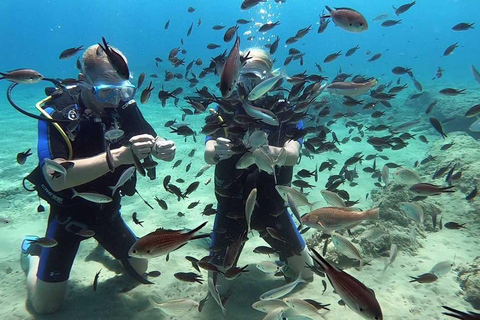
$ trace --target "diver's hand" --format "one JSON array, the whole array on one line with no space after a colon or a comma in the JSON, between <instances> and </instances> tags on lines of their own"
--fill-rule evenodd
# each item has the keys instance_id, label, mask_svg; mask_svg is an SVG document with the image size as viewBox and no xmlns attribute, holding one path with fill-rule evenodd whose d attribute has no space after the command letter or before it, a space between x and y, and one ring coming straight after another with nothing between
<instances>
[{"instance_id":1,"label":"diver's hand","mask_svg":"<svg viewBox=\"0 0 480 320\"><path fill-rule=\"evenodd\" d=\"M215 153L221 161L229 158L235 153L230 149L234 146L233 145L229 139L223 138L222 138L221 137L216 139L216 143L214 147L215 149Z\"/></svg>"},{"instance_id":2,"label":"diver's hand","mask_svg":"<svg viewBox=\"0 0 480 320\"><path fill-rule=\"evenodd\" d=\"M277 166L284 166L285 164L286 158L288 154L286 148L282 147L278 147L266 145L265 145L261 147L265 152L268 155L275 161Z\"/></svg>"},{"instance_id":3,"label":"diver's hand","mask_svg":"<svg viewBox=\"0 0 480 320\"><path fill-rule=\"evenodd\" d=\"M145 158L152 152L152 148L154 145L154 138L152 135L146 134L140 134L142 135L137 135L132 137L129 141L130 143L130 148L131 150L140 160Z\"/></svg>"},{"instance_id":4,"label":"diver's hand","mask_svg":"<svg viewBox=\"0 0 480 320\"><path fill-rule=\"evenodd\" d=\"M171 161L175 158L176 147L173 141L171 140L165 140L165 139L158 136L155 139L154 144L152 148L151 154L156 158L165 161Z\"/></svg>"}]
</instances>

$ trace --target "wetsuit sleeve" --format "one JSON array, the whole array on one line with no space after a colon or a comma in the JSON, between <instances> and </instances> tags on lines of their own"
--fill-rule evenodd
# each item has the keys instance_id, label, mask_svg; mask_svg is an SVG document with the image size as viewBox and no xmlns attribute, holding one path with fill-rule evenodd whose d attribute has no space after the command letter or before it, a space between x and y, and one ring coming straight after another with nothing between
<instances>
[{"instance_id":1,"label":"wetsuit sleeve","mask_svg":"<svg viewBox=\"0 0 480 320\"><path fill-rule=\"evenodd\" d=\"M304 123L302 119L300 122L299 121L296 127L299 131L300 130L304 129ZM303 137L297 140L297 142L299 142L302 147L303 143Z\"/></svg>"},{"instance_id":2,"label":"wetsuit sleeve","mask_svg":"<svg viewBox=\"0 0 480 320\"><path fill-rule=\"evenodd\" d=\"M121 118L122 127L130 138L130 137L141 134L149 134L156 138L157 134L153 128L145 119L138 106L136 102L131 104L124 109L119 108L118 112Z\"/></svg>"},{"instance_id":3,"label":"wetsuit sleeve","mask_svg":"<svg viewBox=\"0 0 480 320\"><path fill-rule=\"evenodd\" d=\"M66 143L64 139L60 134L56 128L49 122L40 120L38 123L38 137L37 146L39 162L39 166L42 167L44 163L44 158L52 159L59 158L68 159L68 148ZM55 109L49 107L44 110L49 114L52 115Z\"/></svg>"},{"instance_id":4,"label":"wetsuit sleeve","mask_svg":"<svg viewBox=\"0 0 480 320\"><path fill-rule=\"evenodd\" d=\"M213 139L215 139L217 138L209 135L206 135L205 139L205 143ZM218 105L214 107L213 110L217 111L218 113ZM213 115L208 115L210 116L207 116L206 120L207 120Z\"/></svg>"}]
</instances>

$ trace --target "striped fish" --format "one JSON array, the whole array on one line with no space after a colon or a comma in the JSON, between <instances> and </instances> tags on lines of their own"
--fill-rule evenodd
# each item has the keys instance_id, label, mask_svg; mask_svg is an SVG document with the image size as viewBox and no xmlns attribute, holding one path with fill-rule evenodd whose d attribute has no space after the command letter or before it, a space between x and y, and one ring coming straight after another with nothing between
<instances>
[{"instance_id":1,"label":"striped fish","mask_svg":"<svg viewBox=\"0 0 480 320\"><path fill-rule=\"evenodd\" d=\"M344 237L339 234L333 233L331 236L333 244L338 251L349 258L359 260L360 263L359 268L362 269L364 262L362 256L360 252L348 239Z\"/></svg>"},{"instance_id":2,"label":"striped fish","mask_svg":"<svg viewBox=\"0 0 480 320\"><path fill-rule=\"evenodd\" d=\"M208 222L204 222L199 226L188 232L183 232L180 230L174 230L158 229L137 240L132 246L129 251L129 256L141 258L151 258L166 255L171 252L178 249L186 244L188 241L198 239L209 237L210 234L195 235L199 230L205 226Z\"/></svg>"},{"instance_id":3,"label":"striped fish","mask_svg":"<svg viewBox=\"0 0 480 320\"><path fill-rule=\"evenodd\" d=\"M342 299L347 306L356 313L365 319L383 320L381 308L372 289L369 288L355 278L339 269L329 264L318 252L313 249L310 250L315 254L311 256L317 264L323 269L335 291Z\"/></svg>"}]
</instances>

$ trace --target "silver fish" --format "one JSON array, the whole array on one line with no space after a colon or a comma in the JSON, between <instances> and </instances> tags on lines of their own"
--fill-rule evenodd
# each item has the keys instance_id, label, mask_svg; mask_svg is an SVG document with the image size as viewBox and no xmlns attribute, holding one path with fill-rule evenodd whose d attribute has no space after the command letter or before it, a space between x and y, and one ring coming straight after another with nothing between
<instances>
[{"instance_id":1,"label":"silver fish","mask_svg":"<svg viewBox=\"0 0 480 320\"><path fill-rule=\"evenodd\" d=\"M337 233L333 233L331 236L332 241L336 249L342 254L346 256L351 259L354 259L359 260L360 263L359 268L362 269L364 262L361 254L359 250L346 238Z\"/></svg>"},{"instance_id":2,"label":"silver fish","mask_svg":"<svg viewBox=\"0 0 480 320\"><path fill-rule=\"evenodd\" d=\"M277 117L272 111L265 109L256 107L250 104L245 100L242 100L242 105L246 113L250 116L255 119L258 119L267 124L274 126L279 126L279 121Z\"/></svg>"},{"instance_id":3,"label":"silver fish","mask_svg":"<svg viewBox=\"0 0 480 320\"><path fill-rule=\"evenodd\" d=\"M417 204L416 203L408 202L400 202L399 205L400 209L404 212L407 217L413 220L418 224L416 225L423 225L424 217L423 209Z\"/></svg>"},{"instance_id":4,"label":"silver fish","mask_svg":"<svg viewBox=\"0 0 480 320\"><path fill-rule=\"evenodd\" d=\"M329 206L334 207L346 207L346 205L342 198L335 193L331 191L327 190L323 190L322 189L321 194Z\"/></svg>"},{"instance_id":5,"label":"silver fish","mask_svg":"<svg viewBox=\"0 0 480 320\"><path fill-rule=\"evenodd\" d=\"M287 304L282 300L278 299L271 299L269 300L260 300L252 304L252 308L253 308L258 311L265 312L263 313L268 313L277 308L282 307L286 308Z\"/></svg>"},{"instance_id":6,"label":"silver fish","mask_svg":"<svg viewBox=\"0 0 480 320\"><path fill-rule=\"evenodd\" d=\"M78 192L74 189L72 187L73 194L72 198L79 197L91 202L102 204L111 202L113 199L110 197L102 194L90 192Z\"/></svg>"},{"instance_id":7,"label":"silver fish","mask_svg":"<svg viewBox=\"0 0 480 320\"><path fill-rule=\"evenodd\" d=\"M290 283L288 283L282 286L268 291L262 294L260 297L261 300L276 299L280 298L288 294L300 283L306 283L308 282L301 278L301 274L300 272L296 280Z\"/></svg>"},{"instance_id":8,"label":"silver fish","mask_svg":"<svg viewBox=\"0 0 480 320\"><path fill-rule=\"evenodd\" d=\"M298 209L292 196L290 193L287 193L287 201L290 208L290 209L295 217L299 222L300 223L300 227L302 226L302 222L301 217L299 213Z\"/></svg>"},{"instance_id":9,"label":"silver fish","mask_svg":"<svg viewBox=\"0 0 480 320\"><path fill-rule=\"evenodd\" d=\"M389 170L388 166L384 165L383 169L382 167L381 178L384 183L387 187L389 183Z\"/></svg>"},{"instance_id":10,"label":"silver fish","mask_svg":"<svg viewBox=\"0 0 480 320\"><path fill-rule=\"evenodd\" d=\"M289 307L295 311L295 313L304 316L306 316L313 319L324 319L318 312L318 311L313 305L302 299L294 298L284 298L283 300Z\"/></svg>"},{"instance_id":11,"label":"silver fish","mask_svg":"<svg viewBox=\"0 0 480 320\"><path fill-rule=\"evenodd\" d=\"M398 249L397 245L392 243L390 248L389 259L385 261L385 265L383 271L385 271L388 267L389 266L394 262L396 258L398 253Z\"/></svg>"},{"instance_id":12,"label":"silver fish","mask_svg":"<svg viewBox=\"0 0 480 320\"><path fill-rule=\"evenodd\" d=\"M247 226L247 234L250 232L251 228L250 224L251 222L251 218L254 210L257 197L257 189L255 188L253 189L252 189L248 197L247 198L245 206L245 214Z\"/></svg>"},{"instance_id":13,"label":"silver fish","mask_svg":"<svg viewBox=\"0 0 480 320\"><path fill-rule=\"evenodd\" d=\"M437 263L433 266L429 273L434 274L438 277L440 277L444 276L450 272L452 268L455 264L452 262L448 260Z\"/></svg>"},{"instance_id":14,"label":"silver fish","mask_svg":"<svg viewBox=\"0 0 480 320\"><path fill-rule=\"evenodd\" d=\"M214 299L221 308L222 312L225 317L226 314L226 309L222 303L222 301L217 287L214 282L213 277L209 277L208 280L208 289L210 293Z\"/></svg>"},{"instance_id":15,"label":"silver fish","mask_svg":"<svg viewBox=\"0 0 480 320\"><path fill-rule=\"evenodd\" d=\"M132 167L127 168L122 174L117 182L115 186L109 186L109 187L112 191L112 196L113 196L118 188L122 186L129 180L130 180L134 173L136 169L133 165Z\"/></svg>"},{"instance_id":16,"label":"silver fish","mask_svg":"<svg viewBox=\"0 0 480 320\"><path fill-rule=\"evenodd\" d=\"M276 76L266 79L257 85L249 92L248 96L248 100L251 101L257 100L263 96L274 87L279 80L286 76L285 71L281 71L277 69L272 72L272 74L277 74Z\"/></svg>"},{"instance_id":17,"label":"silver fish","mask_svg":"<svg viewBox=\"0 0 480 320\"><path fill-rule=\"evenodd\" d=\"M198 308L199 303L193 300L187 299L177 299L169 301L162 303L158 303L151 297L147 297L152 307L160 309L161 311L170 316L178 317L183 316L193 310Z\"/></svg>"},{"instance_id":18,"label":"silver fish","mask_svg":"<svg viewBox=\"0 0 480 320\"><path fill-rule=\"evenodd\" d=\"M313 203L310 203L304 194L297 190L291 187L282 185L276 185L275 188L282 198L286 201L288 201L288 195L290 195L295 203L297 207L304 206L308 206L311 211L312 209Z\"/></svg>"},{"instance_id":19,"label":"silver fish","mask_svg":"<svg viewBox=\"0 0 480 320\"><path fill-rule=\"evenodd\" d=\"M255 158L252 153L248 152L246 152L238 161L236 165L236 169L245 169L247 168L255 163Z\"/></svg>"}]
</instances>

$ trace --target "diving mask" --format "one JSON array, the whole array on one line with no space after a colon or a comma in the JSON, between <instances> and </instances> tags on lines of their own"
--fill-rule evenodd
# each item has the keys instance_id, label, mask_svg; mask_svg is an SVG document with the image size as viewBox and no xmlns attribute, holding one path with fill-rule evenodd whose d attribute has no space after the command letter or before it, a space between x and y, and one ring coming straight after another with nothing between
<instances>
[{"instance_id":1,"label":"diving mask","mask_svg":"<svg viewBox=\"0 0 480 320\"><path fill-rule=\"evenodd\" d=\"M136 86L131 83L131 82L127 80L117 84L101 84L92 86L92 91L98 101L103 102L110 102L119 99L123 101L127 101L133 99L136 92Z\"/></svg>"}]
</instances>

